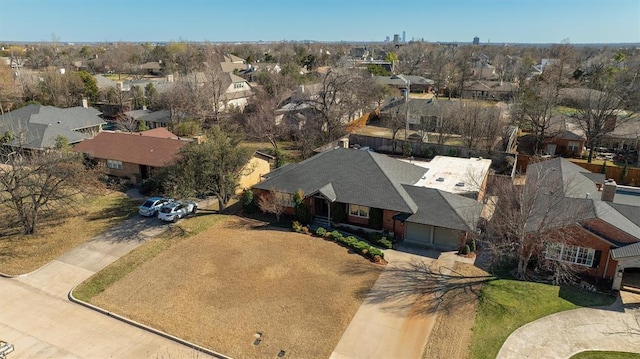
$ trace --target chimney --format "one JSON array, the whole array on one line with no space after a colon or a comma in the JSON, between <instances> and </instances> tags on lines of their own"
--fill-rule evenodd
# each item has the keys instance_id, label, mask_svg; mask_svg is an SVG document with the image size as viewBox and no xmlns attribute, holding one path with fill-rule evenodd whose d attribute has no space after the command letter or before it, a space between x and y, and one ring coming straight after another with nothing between
<instances>
[{"instance_id":1,"label":"chimney","mask_svg":"<svg viewBox=\"0 0 640 359\"><path fill-rule=\"evenodd\" d=\"M613 202L614 200L615 195L617 186L616 182L612 179L609 179L605 181L602 192L601 199L602 201Z\"/></svg>"},{"instance_id":2,"label":"chimney","mask_svg":"<svg viewBox=\"0 0 640 359\"><path fill-rule=\"evenodd\" d=\"M615 129L617 120L617 115L615 114L610 115L606 116L604 126L604 132L611 132Z\"/></svg>"},{"instance_id":3,"label":"chimney","mask_svg":"<svg viewBox=\"0 0 640 359\"><path fill-rule=\"evenodd\" d=\"M168 76L167 74L167 82L169 83L173 83L174 81L174 76L173 74L169 74Z\"/></svg>"},{"instance_id":4,"label":"chimney","mask_svg":"<svg viewBox=\"0 0 640 359\"><path fill-rule=\"evenodd\" d=\"M88 101L86 97L83 97L81 103L83 108L88 108Z\"/></svg>"},{"instance_id":5,"label":"chimney","mask_svg":"<svg viewBox=\"0 0 640 359\"><path fill-rule=\"evenodd\" d=\"M349 149L349 141L348 137L344 137L346 138L339 139L338 142L338 147L345 148Z\"/></svg>"}]
</instances>

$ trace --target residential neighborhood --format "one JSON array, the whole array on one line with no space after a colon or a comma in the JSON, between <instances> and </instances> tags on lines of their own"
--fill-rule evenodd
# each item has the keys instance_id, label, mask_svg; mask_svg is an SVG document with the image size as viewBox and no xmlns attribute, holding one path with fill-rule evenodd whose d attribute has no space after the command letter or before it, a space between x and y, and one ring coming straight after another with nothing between
<instances>
[{"instance_id":1,"label":"residential neighborhood","mask_svg":"<svg viewBox=\"0 0 640 359\"><path fill-rule=\"evenodd\" d=\"M461 12L463 34L450 26L455 13L438 3L427 13L419 2L364 5L335 4L330 14L323 4L297 5L312 21L277 2L269 6L250 0L245 8L186 2L183 9L162 0L152 7L130 4L112 9L69 9L69 17L95 11L94 27L68 24L76 34L70 37L63 26L48 42L36 37L49 30L49 14L62 13L35 1L30 28L7 26L25 15L0 16L0 226L0 358L456 358L460 359L499 358L640 358L640 34L596 32L573 18L562 22L550 15L548 28L524 34L495 3L471 12L472 4L451 6ZM603 24L632 13L626 0L612 0L617 4L601 10ZM421 16L428 25L388 23L392 8ZM547 4L549 13L567 13L566 4ZM523 11L539 4L526 0L513 6ZM559 39L553 29L584 40ZM502 37L484 26L492 18ZM289 27L286 33L274 32L281 22Z\"/></svg>"}]
</instances>

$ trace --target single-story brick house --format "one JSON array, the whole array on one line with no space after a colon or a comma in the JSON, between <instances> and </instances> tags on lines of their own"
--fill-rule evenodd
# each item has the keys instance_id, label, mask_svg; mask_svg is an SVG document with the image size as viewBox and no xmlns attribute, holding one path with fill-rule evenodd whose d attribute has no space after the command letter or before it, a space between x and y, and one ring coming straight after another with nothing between
<instances>
[{"instance_id":1,"label":"single-story brick house","mask_svg":"<svg viewBox=\"0 0 640 359\"><path fill-rule=\"evenodd\" d=\"M83 141L76 145L74 150L85 154L105 165L110 175L129 179L135 182L151 177L156 168L164 167L174 160L182 146L190 141L179 139L168 131L159 128L152 130L135 133L127 133L104 131L92 139ZM164 134L159 134L158 131L164 131Z\"/></svg>"},{"instance_id":2,"label":"single-story brick house","mask_svg":"<svg viewBox=\"0 0 640 359\"><path fill-rule=\"evenodd\" d=\"M556 158L528 166L525 186L534 185L541 191L551 191L548 195L535 198L541 203L537 209L546 216L546 221L557 220L558 226L552 225L543 233L548 239L546 258L560 260L582 267L581 273L594 277L613 280L613 289L619 290L625 268L640 268L640 252L634 249L640 248L640 189L626 186L619 186L612 180L605 180L605 174L593 173L562 158ZM528 230L534 231L539 229L542 216L534 215L528 220Z\"/></svg>"},{"instance_id":3,"label":"single-story brick house","mask_svg":"<svg viewBox=\"0 0 640 359\"><path fill-rule=\"evenodd\" d=\"M337 212L345 215L340 220L350 225L384 230L407 242L449 249L459 249L465 242L469 232L475 231L483 205L476 198L482 190L478 189L474 198L448 192L444 190L423 186L431 169L374 152L354 149L335 148L316 155L300 163L286 165L265 175L265 180L253 187L258 196L267 191L283 192L291 195L300 190L304 193L304 201L310 208L316 222L326 227L335 223ZM284 212L291 214L294 208L290 207ZM477 183L487 183L482 179ZM382 223L374 223L374 218Z\"/></svg>"}]
</instances>

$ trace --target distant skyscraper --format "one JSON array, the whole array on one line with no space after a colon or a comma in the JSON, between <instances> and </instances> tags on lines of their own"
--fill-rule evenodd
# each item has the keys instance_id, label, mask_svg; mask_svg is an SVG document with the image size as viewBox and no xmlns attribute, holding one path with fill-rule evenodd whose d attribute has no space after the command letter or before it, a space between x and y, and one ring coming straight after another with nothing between
<instances>
[{"instance_id":1,"label":"distant skyscraper","mask_svg":"<svg viewBox=\"0 0 640 359\"><path fill-rule=\"evenodd\" d=\"M386 36L385 41L385 42L389 42L390 41L390 37L388 36Z\"/></svg>"},{"instance_id":2,"label":"distant skyscraper","mask_svg":"<svg viewBox=\"0 0 640 359\"><path fill-rule=\"evenodd\" d=\"M405 43L406 41L406 31L403 31L402 34L402 42Z\"/></svg>"},{"instance_id":3,"label":"distant skyscraper","mask_svg":"<svg viewBox=\"0 0 640 359\"><path fill-rule=\"evenodd\" d=\"M400 35L398 34L394 34L393 41L396 45L397 44L400 42Z\"/></svg>"},{"instance_id":4,"label":"distant skyscraper","mask_svg":"<svg viewBox=\"0 0 640 359\"><path fill-rule=\"evenodd\" d=\"M474 37L473 41L473 45L479 45L479 41L480 41L479 37L475 36L477 37Z\"/></svg>"}]
</instances>

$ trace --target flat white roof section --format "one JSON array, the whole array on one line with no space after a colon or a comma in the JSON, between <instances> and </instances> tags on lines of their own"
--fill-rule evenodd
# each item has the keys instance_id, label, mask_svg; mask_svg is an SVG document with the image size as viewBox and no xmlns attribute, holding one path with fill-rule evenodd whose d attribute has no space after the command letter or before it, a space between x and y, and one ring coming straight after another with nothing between
<instances>
[{"instance_id":1,"label":"flat white roof section","mask_svg":"<svg viewBox=\"0 0 640 359\"><path fill-rule=\"evenodd\" d=\"M465 158L442 156L436 156L430 162L401 159L403 161L428 169L420 180L413 185L417 186L438 189L448 192L458 194L462 194L475 193L479 192L481 186L489 171L491 163L491 159L475 158Z\"/></svg>"}]
</instances>

